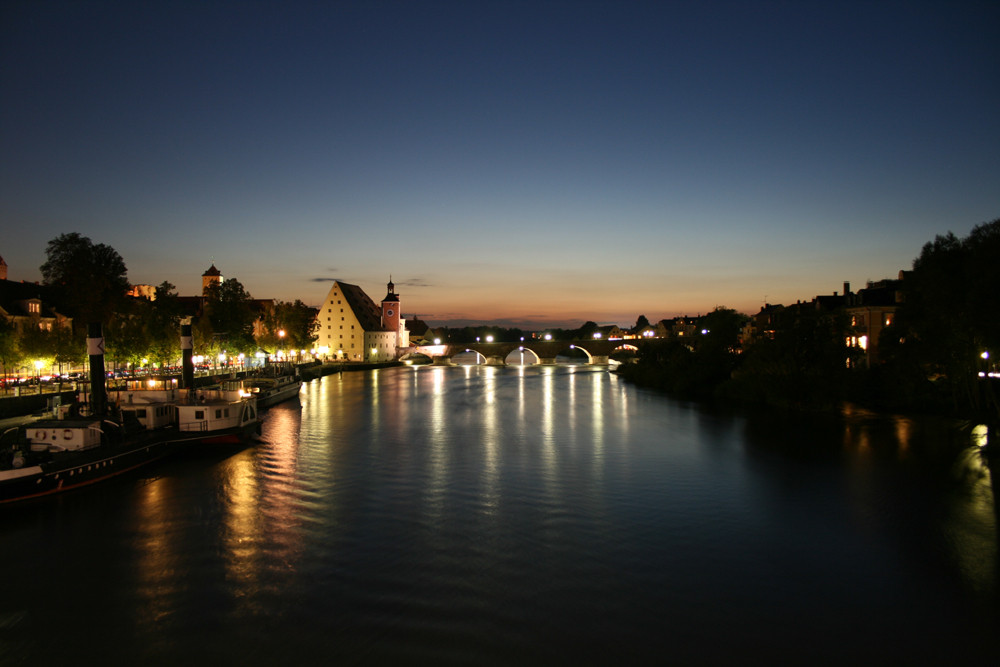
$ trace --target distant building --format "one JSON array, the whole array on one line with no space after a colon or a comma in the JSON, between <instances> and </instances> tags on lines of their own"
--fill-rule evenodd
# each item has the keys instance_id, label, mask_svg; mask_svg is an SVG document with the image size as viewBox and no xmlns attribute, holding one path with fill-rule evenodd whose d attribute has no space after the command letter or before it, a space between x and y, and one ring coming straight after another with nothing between
<instances>
[{"instance_id":1,"label":"distant building","mask_svg":"<svg viewBox=\"0 0 1000 667\"><path fill-rule=\"evenodd\" d=\"M181 309L182 315L186 319L190 318L195 320L203 315L207 293L213 285L221 286L225 279L214 263L202 275L202 294L198 296L178 296L177 301ZM275 304L273 299L252 299L250 305L254 315L253 333L254 337L259 337L264 333L265 323L265 318L274 310Z\"/></svg>"},{"instance_id":2,"label":"distant building","mask_svg":"<svg viewBox=\"0 0 1000 667\"><path fill-rule=\"evenodd\" d=\"M780 305L765 304L757 314L750 316L742 328L740 339L741 345L745 348L758 341L766 339L774 339L778 323L778 318L784 307Z\"/></svg>"},{"instance_id":3,"label":"distant building","mask_svg":"<svg viewBox=\"0 0 1000 667\"><path fill-rule=\"evenodd\" d=\"M145 284L139 284L137 285L132 285L130 289L126 294L134 298L142 298L151 301L155 301L156 295L156 289L154 286Z\"/></svg>"},{"instance_id":4,"label":"distant building","mask_svg":"<svg viewBox=\"0 0 1000 667\"><path fill-rule=\"evenodd\" d=\"M879 340L883 329L892 325L895 320L897 310L903 299L903 271L898 280L886 279L876 282L868 282L867 287L854 294L849 294L847 301L846 311L849 318L851 331L846 343L847 347L858 348L865 352L865 363L869 368L879 362ZM850 289L845 282L845 289Z\"/></svg>"},{"instance_id":5,"label":"distant building","mask_svg":"<svg viewBox=\"0 0 1000 667\"><path fill-rule=\"evenodd\" d=\"M399 350L409 346L409 335L400 312L400 300L390 279L386 296L378 306L358 285L335 281L317 315L317 347L325 356L351 361L390 361L399 357Z\"/></svg>"},{"instance_id":6,"label":"distant building","mask_svg":"<svg viewBox=\"0 0 1000 667\"><path fill-rule=\"evenodd\" d=\"M202 294L205 296L213 285L221 285L224 279L220 271L215 266L213 262L209 269L206 270L202 275L202 285L203 289Z\"/></svg>"},{"instance_id":7,"label":"distant building","mask_svg":"<svg viewBox=\"0 0 1000 667\"><path fill-rule=\"evenodd\" d=\"M616 325L607 325L598 327L591 334L593 338L604 340L622 340L625 332L621 328Z\"/></svg>"},{"instance_id":8,"label":"distant building","mask_svg":"<svg viewBox=\"0 0 1000 667\"><path fill-rule=\"evenodd\" d=\"M0 283L0 315L15 325L20 333L32 326L44 331L50 331L63 327L72 327L72 319L56 311L50 304L49 291L47 287L36 283L18 282L2 279Z\"/></svg>"},{"instance_id":9,"label":"distant building","mask_svg":"<svg viewBox=\"0 0 1000 667\"><path fill-rule=\"evenodd\" d=\"M7 280L7 270L8 268L6 263L0 255L0 280Z\"/></svg>"},{"instance_id":10,"label":"distant building","mask_svg":"<svg viewBox=\"0 0 1000 667\"><path fill-rule=\"evenodd\" d=\"M415 315L412 318L405 320L405 326L408 332L409 340L411 344L425 344L428 340L428 333L430 329L426 322L425 322Z\"/></svg>"}]
</instances>

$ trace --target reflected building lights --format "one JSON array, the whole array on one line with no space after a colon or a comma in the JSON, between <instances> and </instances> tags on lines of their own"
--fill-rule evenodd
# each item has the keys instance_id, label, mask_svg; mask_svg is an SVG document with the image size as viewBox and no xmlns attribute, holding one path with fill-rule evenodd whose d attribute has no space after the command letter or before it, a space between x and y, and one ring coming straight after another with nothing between
<instances>
[{"instance_id":1,"label":"reflected building lights","mask_svg":"<svg viewBox=\"0 0 1000 667\"><path fill-rule=\"evenodd\" d=\"M910 453L910 446L913 430L913 421L904 417L897 417L895 420L895 434L898 446L898 457L901 459L907 459Z\"/></svg>"},{"instance_id":2,"label":"reflected building lights","mask_svg":"<svg viewBox=\"0 0 1000 667\"><path fill-rule=\"evenodd\" d=\"M436 528L444 522L444 506L448 480L448 449L449 441L447 435L448 411L445 372L446 368L434 368L431 377L432 384L428 426L429 430L429 443L428 480L424 503L427 525Z\"/></svg>"},{"instance_id":3,"label":"reflected building lights","mask_svg":"<svg viewBox=\"0 0 1000 667\"><path fill-rule=\"evenodd\" d=\"M259 576L258 565L260 555L259 551L263 539L260 509L258 502L258 482L252 459L247 456L236 456L228 461L228 477L225 485L227 492L225 508L227 512L225 542L227 556L224 563L228 581L238 583L250 591L257 588Z\"/></svg>"},{"instance_id":4,"label":"reflected building lights","mask_svg":"<svg viewBox=\"0 0 1000 667\"><path fill-rule=\"evenodd\" d=\"M175 593L181 582L178 577L180 555L174 549L173 531L169 527L170 513L164 505L164 495L165 479L143 486L136 505L136 536L133 542L136 547L136 557L137 595L146 602L141 606L142 612L136 619L137 623L152 627L162 619L176 612L172 605L176 597Z\"/></svg>"},{"instance_id":5,"label":"reflected building lights","mask_svg":"<svg viewBox=\"0 0 1000 667\"><path fill-rule=\"evenodd\" d=\"M494 368L487 368L485 375L486 380L484 388L486 395L483 418L484 475L483 505L488 508L491 514L497 507L497 491L499 484L499 444L502 427L499 414L501 407L500 402L496 400L496 396L498 384L498 370Z\"/></svg>"},{"instance_id":6,"label":"reflected building lights","mask_svg":"<svg viewBox=\"0 0 1000 667\"><path fill-rule=\"evenodd\" d=\"M592 424L590 429L593 435L593 461L595 473L598 478L602 478L604 473L605 444L604 439L605 428L604 415L604 374L594 373L591 375L592 387Z\"/></svg>"},{"instance_id":7,"label":"reflected building lights","mask_svg":"<svg viewBox=\"0 0 1000 667\"><path fill-rule=\"evenodd\" d=\"M552 480L557 472L556 441L554 423L554 404L555 400L554 383L554 368L548 367L543 369L542 394L542 416L541 420L542 438L542 462L549 470L550 474L545 477Z\"/></svg>"}]
</instances>

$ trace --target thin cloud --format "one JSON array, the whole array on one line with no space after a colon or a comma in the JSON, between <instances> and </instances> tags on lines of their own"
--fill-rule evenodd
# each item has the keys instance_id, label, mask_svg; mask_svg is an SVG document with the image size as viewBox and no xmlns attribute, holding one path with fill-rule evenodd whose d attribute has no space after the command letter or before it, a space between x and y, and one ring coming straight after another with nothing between
<instances>
[{"instance_id":1,"label":"thin cloud","mask_svg":"<svg viewBox=\"0 0 1000 667\"><path fill-rule=\"evenodd\" d=\"M435 285L422 278L410 278L395 284L411 287L432 287Z\"/></svg>"}]
</instances>

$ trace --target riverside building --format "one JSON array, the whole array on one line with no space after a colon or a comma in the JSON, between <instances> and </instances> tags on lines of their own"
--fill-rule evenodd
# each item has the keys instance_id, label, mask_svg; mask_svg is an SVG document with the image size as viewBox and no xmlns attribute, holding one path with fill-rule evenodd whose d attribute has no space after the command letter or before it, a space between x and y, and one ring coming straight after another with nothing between
<instances>
[{"instance_id":1,"label":"riverside building","mask_svg":"<svg viewBox=\"0 0 1000 667\"><path fill-rule=\"evenodd\" d=\"M317 316L317 347L325 357L351 361L383 362L396 359L399 355L399 349L409 347L409 337L400 310L400 301L391 279L387 285L387 293L380 305L375 303L359 286L339 281L334 282Z\"/></svg>"}]
</instances>

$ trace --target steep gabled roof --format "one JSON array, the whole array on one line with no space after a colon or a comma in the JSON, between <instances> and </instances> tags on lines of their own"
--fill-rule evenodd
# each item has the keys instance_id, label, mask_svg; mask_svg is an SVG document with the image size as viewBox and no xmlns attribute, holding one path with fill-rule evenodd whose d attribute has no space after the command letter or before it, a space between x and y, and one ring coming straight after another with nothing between
<instances>
[{"instance_id":1,"label":"steep gabled roof","mask_svg":"<svg viewBox=\"0 0 1000 667\"><path fill-rule=\"evenodd\" d=\"M337 281L337 284L340 288L349 306L357 318L364 331L379 331L384 330L382 325L380 308L372 300L359 286Z\"/></svg>"},{"instance_id":2,"label":"steep gabled roof","mask_svg":"<svg viewBox=\"0 0 1000 667\"><path fill-rule=\"evenodd\" d=\"M52 296L52 290L48 286L35 283L0 280L0 304L6 305L17 301L38 298L45 304L50 301Z\"/></svg>"}]
</instances>

